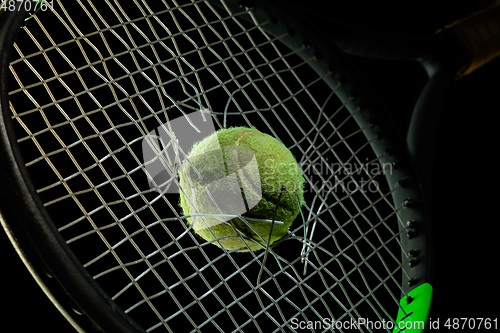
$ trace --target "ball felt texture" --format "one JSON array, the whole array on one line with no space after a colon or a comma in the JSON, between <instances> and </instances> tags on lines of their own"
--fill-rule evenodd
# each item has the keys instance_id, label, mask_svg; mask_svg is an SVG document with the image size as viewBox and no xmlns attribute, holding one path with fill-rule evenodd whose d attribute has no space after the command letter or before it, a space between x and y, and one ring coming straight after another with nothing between
<instances>
[{"instance_id":1,"label":"ball felt texture","mask_svg":"<svg viewBox=\"0 0 500 333\"><path fill-rule=\"evenodd\" d=\"M180 198L180 206L185 216L199 214L197 217L187 217L188 224L193 224L194 232L207 241L213 241L215 236L219 240L211 242L228 250L248 251L247 247L237 234L253 239L260 244L245 240L249 248L255 251L263 249L269 238L271 222L254 221L246 219L246 223L237 217L227 217L222 214L239 215L250 218L272 220L276 210L275 220L283 222L283 224L274 223L271 238L271 244L285 235L300 211L299 206L304 203L303 189L304 181L300 167L291 152L277 139L254 128L240 127L232 127L217 131L194 145L188 155L189 162L185 160L179 170ZM283 185L286 186L277 205Z\"/></svg>"}]
</instances>

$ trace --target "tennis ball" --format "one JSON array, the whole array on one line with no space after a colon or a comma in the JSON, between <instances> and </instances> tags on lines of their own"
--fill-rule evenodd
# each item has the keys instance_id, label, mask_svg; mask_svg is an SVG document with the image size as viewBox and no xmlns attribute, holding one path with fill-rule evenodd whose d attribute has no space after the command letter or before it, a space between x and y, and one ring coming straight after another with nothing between
<instances>
[{"instance_id":1,"label":"tennis ball","mask_svg":"<svg viewBox=\"0 0 500 333\"><path fill-rule=\"evenodd\" d=\"M299 205L304 203L303 189L304 181L299 165L290 151L277 139L254 128L240 127L233 127L219 130L194 145L188 155L188 159L183 162L179 171L180 205L185 216L199 214L203 216L187 217L188 222L199 236L208 241L214 240L213 234L219 239L220 244L216 241L212 244L221 245L227 250L240 249L239 252L246 252L248 249L232 227L236 228L241 235L254 240L260 244L245 240L251 250L263 249L265 245L260 236L267 242L269 238L272 222L246 220L254 230L238 217L227 217L222 214L241 215L245 217L272 220L276 210L275 221L280 221L284 224L274 223L271 238L271 243L283 237L299 213ZM282 192L282 184L285 188Z\"/></svg>"}]
</instances>

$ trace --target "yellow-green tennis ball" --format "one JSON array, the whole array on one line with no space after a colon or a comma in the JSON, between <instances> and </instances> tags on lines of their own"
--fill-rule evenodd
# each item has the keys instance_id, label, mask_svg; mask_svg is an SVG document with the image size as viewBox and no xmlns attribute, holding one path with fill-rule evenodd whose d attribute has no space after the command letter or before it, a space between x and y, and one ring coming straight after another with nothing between
<instances>
[{"instance_id":1,"label":"yellow-green tennis ball","mask_svg":"<svg viewBox=\"0 0 500 333\"><path fill-rule=\"evenodd\" d=\"M242 252L249 251L232 226L242 235L257 241L260 245L247 240L248 246L254 251L266 247L261 237L268 242L272 222L266 222L247 220L256 232L238 217L224 217L223 214L238 215L251 218L272 220L276 210L275 220L285 224L274 223L272 231L271 243L283 237L299 213L299 205L304 203L303 189L304 181L300 167L291 152L277 139L254 128L233 127L217 131L194 145L188 155L188 161L184 161L179 171L180 197L180 205L185 216L200 214L196 217L188 217L188 223L193 225L194 231L205 240L212 241L215 235L222 246L228 250L238 249ZM278 205L278 200L283 185L285 186ZM215 240L212 244L221 245Z\"/></svg>"}]
</instances>

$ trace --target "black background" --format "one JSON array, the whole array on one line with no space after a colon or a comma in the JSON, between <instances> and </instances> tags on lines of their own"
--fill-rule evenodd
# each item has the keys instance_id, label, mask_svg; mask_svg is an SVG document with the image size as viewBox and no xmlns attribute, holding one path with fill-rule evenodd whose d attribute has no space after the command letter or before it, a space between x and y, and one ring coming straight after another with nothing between
<instances>
[{"instance_id":1,"label":"black background","mask_svg":"<svg viewBox=\"0 0 500 333\"><path fill-rule=\"evenodd\" d=\"M441 325L447 318L460 317L498 317L499 311L496 288L498 281L497 267L499 218L495 210L498 206L497 154L498 150L498 114L500 110L500 60L481 68L474 74L453 83L447 99L440 135L433 184L433 227L435 251L435 269L434 300L431 312L431 319L440 319ZM355 24L383 31L410 35L431 34L438 28L490 3L486 1L459 2L455 1L425 1L411 2L353 1L348 4L338 4L334 1L318 1L318 10L331 13L332 17L349 21ZM15 327L15 332L28 332L40 330L49 330L55 332L73 332L72 328L59 313L35 282L22 263L4 233L0 231L0 243L3 261L0 277L2 309L0 318L5 326ZM412 82L412 72L401 71L400 66L383 63L377 64L357 59L368 77L383 75L387 85L396 89L387 103L395 112L404 112L408 106L407 97L415 93L415 88L421 82ZM398 84L401 77L405 78L404 84ZM316 1L308 1L311 6Z\"/></svg>"}]
</instances>

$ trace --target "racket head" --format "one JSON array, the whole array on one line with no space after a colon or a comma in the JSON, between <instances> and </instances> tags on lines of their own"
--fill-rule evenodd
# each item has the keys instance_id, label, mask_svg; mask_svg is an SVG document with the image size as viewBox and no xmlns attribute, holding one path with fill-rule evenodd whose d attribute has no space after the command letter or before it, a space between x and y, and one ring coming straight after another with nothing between
<instances>
[{"instance_id":1,"label":"racket head","mask_svg":"<svg viewBox=\"0 0 500 333\"><path fill-rule=\"evenodd\" d=\"M418 287L430 282L430 264L427 218L424 211L425 203L419 189L419 181L414 177L404 144L400 143L401 134L391 122L383 105L374 94L371 87L335 46L324 42L322 32L314 30L281 8L277 9L267 4L258 3L256 11L249 11L235 2L227 2L225 10L248 16L247 20L267 23L263 31L272 36L286 36L279 40L291 50L301 50L296 53L297 59L307 60L307 65L313 69L315 74L323 80L330 89L336 89L340 102L348 109L369 145L377 162L390 168L391 172L382 174L387 180L390 196L393 201L400 227L390 238L401 246L403 259L400 287L403 295L407 295ZM5 125L2 129L2 153L10 158L9 163L3 164L6 185L2 200L3 223L17 241L24 254L26 262L36 262L30 266L39 283L45 284L59 304L58 308L79 327L96 326L104 330L119 331L142 331L140 327L116 305L86 270L60 233L55 222L44 206L32 181L33 175L28 172L17 142L10 108L4 107L9 104L9 97L4 89L2 93L2 120ZM6 56L2 61L2 82L11 84L7 65L10 60L8 51L1 54ZM19 27L27 14L9 14ZM10 25L4 36L14 36L15 25ZM221 120L228 112L213 111ZM51 286L49 281L58 281ZM15 214L11 207L16 207ZM41 272L48 272L44 277Z\"/></svg>"}]
</instances>

